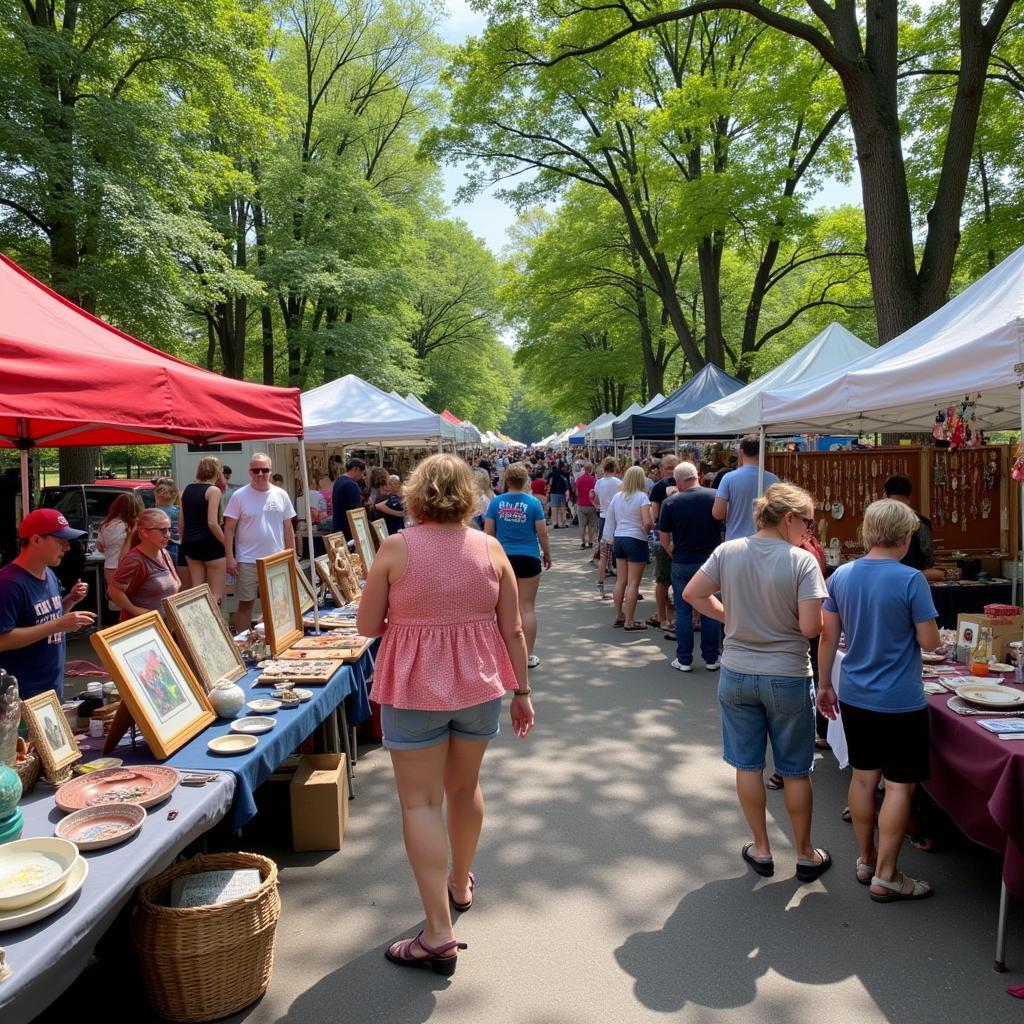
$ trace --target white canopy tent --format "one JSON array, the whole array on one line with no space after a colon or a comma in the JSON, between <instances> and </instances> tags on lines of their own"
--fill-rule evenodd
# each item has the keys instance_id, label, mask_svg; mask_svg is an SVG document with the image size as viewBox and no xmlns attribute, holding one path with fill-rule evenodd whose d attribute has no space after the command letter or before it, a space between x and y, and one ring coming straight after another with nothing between
<instances>
[{"instance_id":1,"label":"white canopy tent","mask_svg":"<svg viewBox=\"0 0 1024 1024\"><path fill-rule=\"evenodd\" d=\"M417 397L410 392L406 397L404 401L413 408L421 411L430 415L437 415L440 425L441 435L444 440L448 440L454 443L457 438L457 428L445 418L438 415Z\"/></svg>"},{"instance_id":2,"label":"white canopy tent","mask_svg":"<svg viewBox=\"0 0 1024 1024\"><path fill-rule=\"evenodd\" d=\"M614 424L624 420L635 414L643 412L645 407L640 406L638 402L634 402L618 416L614 416L609 420L592 430L588 430L588 438L597 441L609 441L613 439Z\"/></svg>"},{"instance_id":3,"label":"white canopy tent","mask_svg":"<svg viewBox=\"0 0 1024 1024\"><path fill-rule=\"evenodd\" d=\"M301 401L306 441L310 443L324 442L345 444L350 447L362 443L378 446L412 446L435 447L442 437L449 436L443 431L440 416L410 406L406 401L392 396L354 375L347 375L302 394ZM288 443L289 439L281 437L276 443Z\"/></svg>"},{"instance_id":4,"label":"white canopy tent","mask_svg":"<svg viewBox=\"0 0 1024 1024\"><path fill-rule=\"evenodd\" d=\"M697 411L676 416L675 433L677 437L708 438L740 435L759 426L759 396L768 389L784 387L840 371L876 350L834 321L806 345L778 366L741 389Z\"/></svg>"},{"instance_id":5,"label":"white canopy tent","mask_svg":"<svg viewBox=\"0 0 1024 1024\"><path fill-rule=\"evenodd\" d=\"M594 438L596 430L609 423L613 422L616 417L614 413L610 412L606 412L597 417L589 424L585 428L582 432L587 443L590 443Z\"/></svg>"},{"instance_id":6,"label":"white canopy tent","mask_svg":"<svg viewBox=\"0 0 1024 1024\"><path fill-rule=\"evenodd\" d=\"M1018 364L1024 362L1024 246L975 283L924 320L850 367L787 387L760 394L758 423L774 434L826 428L846 433L896 431L930 432L938 410L961 403L966 396L975 403L972 426L982 429L1020 429L1024 394L1019 385Z\"/></svg>"}]
</instances>

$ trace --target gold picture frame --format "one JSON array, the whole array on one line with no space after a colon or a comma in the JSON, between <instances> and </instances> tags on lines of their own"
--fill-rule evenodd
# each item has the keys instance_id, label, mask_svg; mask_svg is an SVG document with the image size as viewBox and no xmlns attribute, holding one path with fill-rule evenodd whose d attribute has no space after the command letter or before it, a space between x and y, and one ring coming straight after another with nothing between
<instances>
[{"instance_id":1,"label":"gold picture frame","mask_svg":"<svg viewBox=\"0 0 1024 1024\"><path fill-rule=\"evenodd\" d=\"M127 727L127 717L133 718L156 758L164 760L213 722L216 716L203 688L158 612L153 611L92 634L91 642L115 683L121 699L121 708L111 727L111 744Z\"/></svg>"},{"instance_id":2,"label":"gold picture frame","mask_svg":"<svg viewBox=\"0 0 1024 1024\"><path fill-rule=\"evenodd\" d=\"M273 555L256 560L259 582L259 588L266 641L273 657L286 649L304 634L298 589L297 570L294 553L291 549L286 549Z\"/></svg>"},{"instance_id":3,"label":"gold picture frame","mask_svg":"<svg viewBox=\"0 0 1024 1024\"><path fill-rule=\"evenodd\" d=\"M314 562L318 576L336 605L340 607L347 603L346 598L341 589L331 570L330 556L324 555L316 558Z\"/></svg>"},{"instance_id":4,"label":"gold picture frame","mask_svg":"<svg viewBox=\"0 0 1024 1024\"><path fill-rule=\"evenodd\" d=\"M371 521L371 527L375 533L378 551L383 543L388 539L389 533L386 521L382 518Z\"/></svg>"},{"instance_id":5,"label":"gold picture frame","mask_svg":"<svg viewBox=\"0 0 1024 1024\"><path fill-rule=\"evenodd\" d=\"M358 584L357 572L352 560L344 534L340 532L329 534L324 536L325 549L329 557L332 574L345 599L342 603L349 603L358 599L360 592Z\"/></svg>"},{"instance_id":6,"label":"gold picture frame","mask_svg":"<svg viewBox=\"0 0 1024 1024\"><path fill-rule=\"evenodd\" d=\"M45 777L52 785L64 781L70 776L70 766L81 759L82 755L55 691L49 690L22 701L21 710L29 735L40 757Z\"/></svg>"},{"instance_id":7,"label":"gold picture frame","mask_svg":"<svg viewBox=\"0 0 1024 1024\"><path fill-rule=\"evenodd\" d=\"M346 513L356 548L366 573L368 573L372 565L376 549L373 540L373 535L365 509L348 509Z\"/></svg>"},{"instance_id":8,"label":"gold picture frame","mask_svg":"<svg viewBox=\"0 0 1024 1024\"><path fill-rule=\"evenodd\" d=\"M207 693L219 682L236 680L245 675L246 667L208 585L206 583L163 599L163 606L178 643Z\"/></svg>"}]
</instances>

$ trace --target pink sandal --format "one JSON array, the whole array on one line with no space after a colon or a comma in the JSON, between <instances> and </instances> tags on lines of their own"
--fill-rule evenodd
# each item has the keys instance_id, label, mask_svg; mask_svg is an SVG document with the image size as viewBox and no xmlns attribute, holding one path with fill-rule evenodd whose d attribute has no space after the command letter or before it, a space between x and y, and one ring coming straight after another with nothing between
<instances>
[{"instance_id":1,"label":"pink sandal","mask_svg":"<svg viewBox=\"0 0 1024 1024\"><path fill-rule=\"evenodd\" d=\"M422 929L415 937L390 944L384 955L390 962L407 967L429 967L437 975L450 976L454 974L457 964L457 952L450 956L451 951L468 948L466 944L453 939L437 947L431 947L423 941ZM414 944L418 945L428 955L423 957L414 957L411 952Z\"/></svg>"}]
</instances>

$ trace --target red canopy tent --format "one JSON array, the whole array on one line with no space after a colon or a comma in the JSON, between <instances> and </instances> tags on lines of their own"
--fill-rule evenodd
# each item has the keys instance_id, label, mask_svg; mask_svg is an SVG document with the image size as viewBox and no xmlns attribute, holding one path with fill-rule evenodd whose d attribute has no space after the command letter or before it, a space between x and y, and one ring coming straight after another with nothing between
<instances>
[{"instance_id":1,"label":"red canopy tent","mask_svg":"<svg viewBox=\"0 0 1024 1024\"><path fill-rule=\"evenodd\" d=\"M40 283L0 253L0 446L18 448L168 442L204 443L281 436L303 437L299 389L269 387L226 378L162 353L94 317Z\"/></svg>"},{"instance_id":2,"label":"red canopy tent","mask_svg":"<svg viewBox=\"0 0 1024 1024\"><path fill-rule=\"evenodd\" d=\"M447 409L445 409L439 414L441 418L443 418L448 422L457 426L462 426L462 421L459 419Z\"/></svg>"}]
</instances>

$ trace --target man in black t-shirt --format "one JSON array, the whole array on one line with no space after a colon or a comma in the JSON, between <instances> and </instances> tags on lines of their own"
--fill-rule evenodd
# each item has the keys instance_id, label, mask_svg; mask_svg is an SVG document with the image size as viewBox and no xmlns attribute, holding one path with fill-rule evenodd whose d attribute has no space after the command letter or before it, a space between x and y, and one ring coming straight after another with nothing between
<instances>
[{"instance_id":1,"label":"man in black t-shirt","mask_svg":"<svg viewBox=\"0 0 1024 1024\"><path fill-rule=\"evenodd\" d=\"M679 492L664 502L658 521L659 537L663 548L670 552L672 557L671 576L675 599L677 644L676 657L670 666L682 672L691 672L694 646L693 609L682 597L685 586L721 542L723 525L712 514L716 491L700 486L696 467L691 462L684 462L675 467L674 479ZM711 670L719 669L719 640L720 630L718 621L701 615L701 652L707 668Z\"/></svg>"},{"instance_id":2,"label":"man in black t-shirt","mask_svg":"<svg viewBox=\"0 0 1024 1024\"><path fill-rule=\"evenodd\" d=\"M928 582L937 582L945 580L945 574L942 570L934 568L934 553L931 523L929 519L914 510L918 517L920 525L918 530L912 534L910 545L902 563L922 572ZM885 495L906 505L911 506L912 485L908 478L901 476L892 476L886 480L884 487Z\"/></svg>"},{"instance_id":3,"label":"man in black t-shirt","mask_svg":"<svg viewBox=\"0 0 1024 1024\"><path fill-rule=\"evenodd\" d=\"M358 458L350 458L346 466L346 472L335 480L332 487L332 523L334 532L343 531L347 541L353 540L347 514L347 510L355 510L363 507L363 494L360 485L365 473L365 462Z\"/></svg>"}]
</instances>

